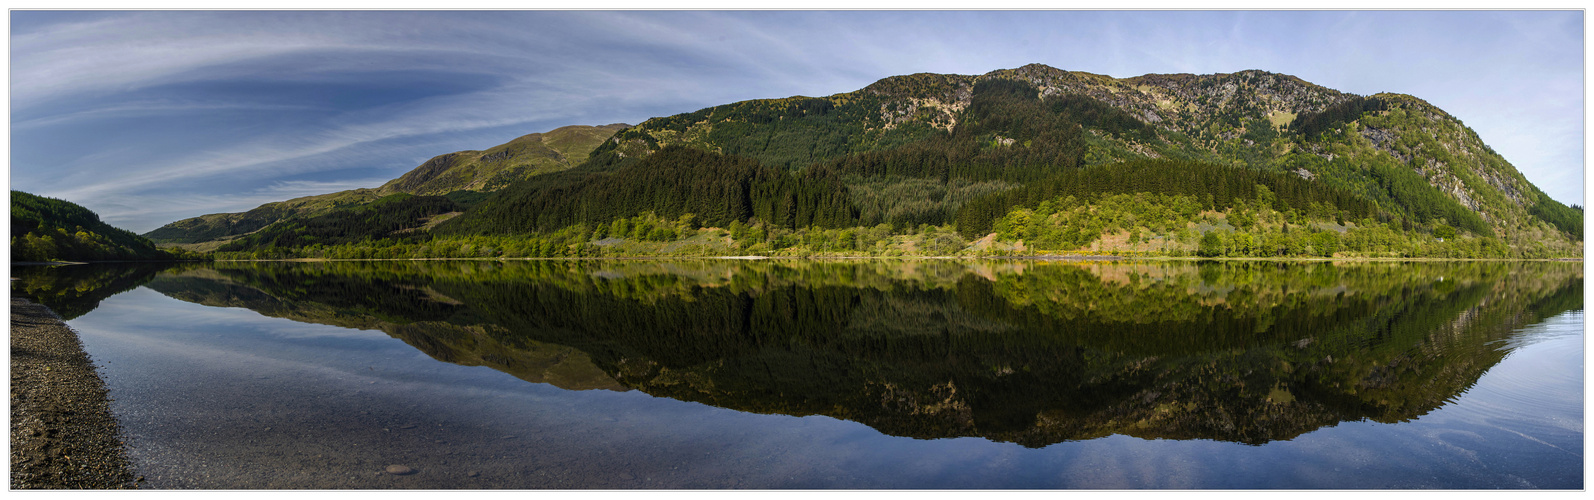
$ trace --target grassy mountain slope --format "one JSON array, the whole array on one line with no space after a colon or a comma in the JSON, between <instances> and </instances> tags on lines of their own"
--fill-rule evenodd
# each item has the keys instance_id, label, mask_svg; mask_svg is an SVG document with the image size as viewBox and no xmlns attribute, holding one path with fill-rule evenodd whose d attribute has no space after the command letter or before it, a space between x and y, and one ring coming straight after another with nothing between
<instances>
[{"instance_id":1,"label":"grassy mountain slope","mask_svg":"<svg viewBox=\"0 0 1594 500\"><path fill-rule=\"evenodd\" d=\"M174 255L157 249L154 243L131 232L111 226L101 221L97 214L79 205L63 200L41 197L13 189L11 193L11 234L12 260L25 262L62 261L155 260L176 259Z\"/></svg>"},{"instance_id":2,"label":"grassy mountain slope","mask_svg":"<svg viewBox=\"0 0 1594 500\"><path fill-rule=\"evenodd\" d=\"M619 130L625 128L626 124L613 124L604 126L566 126L544 133L533 133L484 151L463 151L437 156L411 171L377 188L377 195L401 193L421 195L442 195L459 190L482 191L495 191L517 180L544 173L566 169L584 162L592 149Z\"/></svg>"},{"instance_id":3,"label":"grassy mountain slope","mask_svg":"<svg viewBox=\"0 0 1594 500\"><path fill-rule=\"evenodd\" d=\"M616 131L625 128L625 123L601 126L567 126L544 133L529 134L484 151L462 151L434 157L406 174L375 189L358 189L269 203L246 212L213 214L177 221L145 234L148 238L159 243L194 244L212 242L208 247L257 231L275 222L293 217L325 214L341 207L359 206L392 194L441 195L459 191L493 191L517 180L544 173L566 169L584 162L591 151Z\"/></svg>"}]
</instances>

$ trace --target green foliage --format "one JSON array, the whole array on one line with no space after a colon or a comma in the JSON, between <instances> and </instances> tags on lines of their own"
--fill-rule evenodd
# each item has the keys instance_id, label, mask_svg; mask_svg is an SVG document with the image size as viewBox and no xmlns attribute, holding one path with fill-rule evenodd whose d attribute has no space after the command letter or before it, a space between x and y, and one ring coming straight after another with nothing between
<instances>
[{"instance_id":1,"label":"green foliage","mask_svg":"<svg viewBox=\"0 0 1594 500\"><path fill-rule=\"evenodd\" d=\"M803 167L843 156L914 141L934 133L932 129L922 126L908 126L883 129L880 114L882 97L859 92L821 98L796 97L785 99L752 100L707 108L691 113L651 119L638 126L623 131L594 150L594 155L615 151L634 141L645 145L651 151L670 145L685 146L754 159L762 164L782 169Z\"/></svg>"},{"instance_id":2,"label":"green foliage","mask_svg":"<svg viewBox=\"0 0 1594 500\"><path fill-rule=\"evenodd\" d=\"M1229 213L1227 219L1230 224L1241 230L1247 230L1253 228L1257 223L1257 219L1254 214L1242 207L1236 207L1237 209Z\"/></svg>"},{"instance_id":3,"label":"green foliage","mask_svg":"<svg viewBox=\"0 0 1594 500\"><path fill-rule=\"evenodd\" d=\"M133 233L102 222L97 214L79 205L63 200L41 197L13 189L11 193L11 238L12 258L14 262L142 260L176 260L177 256L156 248L154 243Z\"/></svg>"},{"instance_id":4,"label":"green foliage","mask_svg":"<svg viewBox=\"0 0 1594 500\"><path fill-rule=\"evenodd\" d=\"M1038 97L1038 91L1028 83L1010 80L990 79L975 85L969 106L959 117L958 125L950 135L933 136L905 146L859 153L834 160L827 164L838 173L867 177L893 176L936 179L944 183L952 180L1024 182L1045 178L1053 172L1082 166L1086 147L1079 126L1072 115L1082 104L1052 108Z\"/></svg>"},{"instance_id":5,"label":"green foliage","mask_svg":"<svg viewBox=\"0 0 1594 500\"><path fill-rule=\"evenodd\" d=\"M1318 256L1325 257L1332 257L1340 249L1340 242L1339 233L1332 231L1321 231L1311 235L1309 242L1311 246L1308 251Z\"/></svg>"},{"instance_id":6,"label":"green foliage","mask_svg":"<svg viewBox=\"0 0 1594 500\"><path fill-rule=\"evenodd\" d=\"M1215 257L1224 255L1224 240L1218 231L1209 231L1202 236L1199 248L1198 255L1205 257Z\"/></svg>"},{"instance_id":7,"label":"green foliage","mask_svg":"<svg viewBox=\"0 0 1594 500\"><path fill-rule=\"evenodd\" d=\"M1078 250L1109 233L1130 232L1131 244L1141 242L1140 231L1156 235L1168 234L1187 227L1201 211L1201 205L1194 197L1144 193L1094 196L1083 199L1067 196L1041 202L1036 209L1016 209L999 219L993 228L999 240L1024 240L1029 248L1044 250Z\"/></svg>"},{"instance_id":8,"label":"green foliage","mask_svg":"<svg viewBox=\"0 0 1594 500\"><path fill-rule=\"evenodd\" d=\"M1344 212L1316 202L1299 211L1277 212L1259 201L1251 203L1238 199L1222 213L1202 212L1204 204L1194 196L1140 193L1089 196L1079 199L1070 195L1040 202L1035 208L1016 207L995 221L992 229L997 241L1023 241L1031 251L1085 252L1130 255L1195 255L1205 257L1331 257L1545 258L1557 254L1538 246L1515 250L1499 239L1490 237L1464 237L1448 226L1439 225L1431 231L1444 240L1436 240L1424 228L1379 223L1369 218L1353 221L1342 221Z\"/></svg>"},{"instance_id":9,"label":"green foliage","mask_svg":"<svg viewBox=\"0 0 1594 500\"><path fill-rule=\"evenodd\" d=\"M578 224L597 225L651 211L667 218L694 213L703 224L719 226L755 218L788 228L809 226L838 227L852 225L856 220L855 209L849 204L846 186L826 168L809 168L794 174L768 167L749 158L712 153L671 145L645 158L610 171L592 172L580 168L563 177L519 184L486 200L470 212L440 225L436 231L446 234L521 234L551 231Z\"/></svg>"},{"instance_id":10,"label":"green foliage","mask_svg":"<svg viewBox=\"0 0 1594 500\"><path fill-rule=\"evenodd\" d=\"M952 179L945 182L935 179L887 176L872 177L846 176L845 181L851 202L859 211L857 226L888 224L899 229L926 224L939 225L952 221L963 204L973 198L1013 188L1018 185L1001 181L974 181L962 179Z\"/></svg>"},{"instance_id":11,"label":"green foliage","mask_svg":"<svg viewBox=\"0 0 1594 500\"><path fill-rule=\"evenodd\" d=\"M1364 199L1343 191L1306 181L1290 174L1234 168L1202 163L1161 160L1140 160L1131 162L1063 171L1045 180L1028 183L1022 188L980 197L968 201L958 213L957 226L964 237L972 239L989 232L993 222L1014 207L1035 207L1042 201L1068 196L1080 197L1111 193L1151 193L1210 197L1209 208L1231 207L1239 200L1255 199L1259 194L1271 194L1283 205L1298 207L1319 203L1347 211L1358 217L1373 215L1375 207ZM1265 186L1266 192L1256 189L1257 185Z\"/></svg>"},{"instance_id":12,"label":"green foliage","mask_svg":"<svg viewBox=\"0 0 1594 500\"><path fill-rule=\"evenodd\" d=\"M1445 239L1454 239L1456 236L1456 229L1447 225L1441 224L1434 227L1433 231L1433 235L1438 238Z\"/></svg>"},{"instance_id":13,"label":"green foliage","mask_svg":"<svg viewBox=\"0 0 1594 500\"><path fill-rule=\"evenodd\" d=\"M1420 175L1408 169L1376 163L1368 166L1368 172L1373 180L1387 192L1389 197L1405 209L1406 213L1421 222L1440 221L1448 221L1475 234L1487 236L1494 233L1475 211L1470 210L1434 187Z\"/></svg>"},{"instance_id":14,"label":"green foliage","mask_svg":"<svg viewBox=\"0 0 1594 500\"><path fill-rule=\"evenodd\" d=\"M1529 213L1533 216L1545 221L1577 240L1581 240L1583 232L1583 211L1575 205L1568 207L1549 197L1541 195L1540 200L1531 207Z\"/></svg>"},{"instance_id":15,"label":"green foliage","mask_svg":"<svg viewBox=\"0 0 1594 500\"><path fill-rule=\"evenodd\" d=\"M459 210L465 210L478 204L482 201L491 196L491 192L463 190L450 192L443 196L452 202Z\"/></svg>"},{"instance_id":16,"label":"green foliage","mask_svg":"<svg viewBox=\"0 0 1594 500\"><path fill-rule=\"evenodd\" d=\"M1157 138L1156 128L1134 116L1088 96L1073 94L1066 94L1047 99L1047 104L1051 111L1062 117L1065 121L1079 124L1085 127L1100 129L1127 138L1142 141L1151 141Z\"/></svg>"},{"instance_id":17,"label":"green foliage","mask_svg":"<svg viewBox=\"0 0 1594 500\"><path fill-rule=\"evenodd\" d=\"M1389 108L1388 102L1377 97L1362 97L1358 96L1328 107L1319 113L1300 113L1290 125L1290 130L1304 138L1312 138L1327 130L1340 127L1361 117L1364 113L1385 110Z\"/></svg>"}]
</instances>

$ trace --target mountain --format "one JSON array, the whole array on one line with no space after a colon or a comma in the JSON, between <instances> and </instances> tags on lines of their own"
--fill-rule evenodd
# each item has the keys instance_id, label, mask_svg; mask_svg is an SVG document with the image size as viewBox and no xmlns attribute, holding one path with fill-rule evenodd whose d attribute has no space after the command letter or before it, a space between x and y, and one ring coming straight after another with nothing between
<instances>
[{"instance_id":1,"label":"mountain","mask_svg":"<svg viewBox=\"0 0 1594 500\"><path fill-rule=\"evenodd\" d=\"M16 262L137 260L175 260L179 256L157 249L154 243L131 232L111 226L101 221L97 214L79 205L63 200L48 198L13 190L11 194L11 238L12 260Z\"/></svg>"},{"instance_id":2,"label":"mountain","mask_svg":"<svg viewBox=\"0 0 1594 500\"><path fill-rule=\"evenodd\" d=\"M294 217L324 214L341 207L362 205L393 194L438 195L459 193L456 198L472 198L471 192L485 192L499 189L514 181L531 176L570 168L585 161L589 152L616 131L628 127L624 123L602 126L566 126L544 133L529 134L484 151L462 151L434 157L407 173L374 189L358 189L264 204L247 212L213 214L172 222L144 235L157 243L178 243L189 244L224 241L257 231L275 222Z\"/></svg>"},{"instance_id":3,"label":"mountain","mask_svg":"<svg viewBox=\"0 0 1594 500\"><path fill-rule=\"evenodd\" d=\"M487 194L449 197L464 213L438 212L444 204L418 197L403 227L339 213L227 248L256 256L508 257L676 253L805 255L1096 252L1162 255L1429 257L1581 257L1582 209L1551 200L1458 119L1416 97L1398 94L1352 95L1265 70L1209 75L1148 75L1121 79L1035 64L978 75L917 74L885 78L858 91L828 96L743 101L645 121L597 142L580 165L526 177ZM351 207L406 188L420 195L449 194L427 183L444 178L449 186L500 186L457 168L487 154L441 156L403 177L344 204ZM262 224L221 231L196 228L189 233L234 235L259 229Z\"/></svg>"},{"instance_id":4,"label":"mountain","mask_svg":"<svg viewBox=\"0 0 1594 500\"><path fill-rule=\"evenodd\" d=\"M484 200L480 206L437 227L441 234L477 235L548 231L580 223L592 227L650 211L667 219L691 213L704 225L722 225L745 216L789 230L891 225L898 231L922 224L957 224L964 238L978 238L1013 210L1032 210L1060 195L1148 192L1200 196L1219 190L1203 209L1218 212L1217 226L1250 230L1240 219L1264 217L1259 230L1285 231L1291 224L1333 229L1343 239L1353 230L1388 230L1417 246L1448 237L1471 252L1533 256L1581 254L1581 210L1555 202L1527 180L1458 119L1415 97L1397 94L1359 96L1321 87L1291 76L1258 71L1210 75L1149 75L1122 79L1033 65L979 75L919 74L887 78L858 91L830 96L745 101L647 121L618 133L595 151L589 163L554 176L533 177ZM1187 189L1179 173L1203 165L1229 168L1198 190ZM1060 177L1121 180L1088 193L1061 193ZM717 157L753 159L765 169L793 174L780 177L752 167L733 171L699 165L726 163ZM720 193L731 197L730 206L706 212L700 198ZM1131 226L1110 228L1104 236L1134 232ZM1025 195L1018 185L1051 185ZM1304 184L1268 178L1266 174L1297 177ZM682 150L702 151L711 158L696 158ZM1280 189L1291 189L1290 200L1280 200ZM977 204L980 214L960 209Z\"/></svg>"}]
</instances>

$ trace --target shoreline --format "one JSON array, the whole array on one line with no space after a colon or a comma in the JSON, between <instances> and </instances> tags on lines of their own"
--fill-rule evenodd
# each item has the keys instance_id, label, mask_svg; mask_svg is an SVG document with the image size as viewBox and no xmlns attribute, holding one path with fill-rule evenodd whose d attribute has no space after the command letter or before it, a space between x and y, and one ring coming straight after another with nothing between
<instances>
[{"instance_id":1,"label":"shoreline","mask_svg":"<svg viewBox=\"0 0 1594 500\"><path fill-rule=\"evenodd\" d=\"M819 254L815 255L646 255L559 257L447 257L335 259L331 258L218 259L186 262L288 262L307 263L330 262L416 262L439 261L616 261L639 260L909 260L1029 260L1052 261L1143 261L1147 260L1170 261L1269 262L1584 262L1582 257L1519 258L1383 257L1312 257L1290 256L1260 257L1228 257L1064 254L968 255L867 255ZM84 264L80 263L53 263L58 264Z\"/></svg>"},{"instance_id":2,"label":"shoreline","mask_svg":"<svg viewBox=\"0 0 1594 500\"><path fill-rule=\"evenodd\" d=\"M11 489L136 489L137 481L119 435L120 427L110 411L108 392L75 333L48 307L14 296L11 302Z\"/></svg>"}]
</instances>

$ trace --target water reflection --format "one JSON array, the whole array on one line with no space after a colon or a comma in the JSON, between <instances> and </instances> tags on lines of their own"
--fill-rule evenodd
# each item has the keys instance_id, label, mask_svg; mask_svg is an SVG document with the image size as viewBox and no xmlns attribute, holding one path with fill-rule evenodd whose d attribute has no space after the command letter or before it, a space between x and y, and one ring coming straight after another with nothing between
<instances>
[{"instance_id":1,"label":"water reflection","mask_svg":"<svg viewBox=\"0 0 1594 500\"><path fill-rule=\"evenodd\" d=\"M174 268L176 264L145 264L33 265L11 266L12 294L30 298L49 307L63 319L70 320L81 316L95 309L102 300L142 285L164 270Z\"/></svg>"},{"instance_id":2,"label":"water reflection","mask_svg":"<svg viewBox=\"0 0 1594 500\"><path fill-rule=\"evenodd\" d=\"M1582 305L1582 266L1562 263L1373 263L910 261L823 262L644 261L225 263L158 268L78 266L70 272L25 271L13 288L61 311L86 311L106 296L141 284L172 298L210 306L247 308L264 315L304 322L382 331L443 362L490 367L522 379L574 390L628 390L753 413L827 416L863 423L885 434L918 438L974 437L1035 447L1120 434L1143 438L1218 440L1257 445L1349 421L1403 422L1427 414L1468 389L1515 346L1514 330Z\"/></svg>"}]
</instances>

